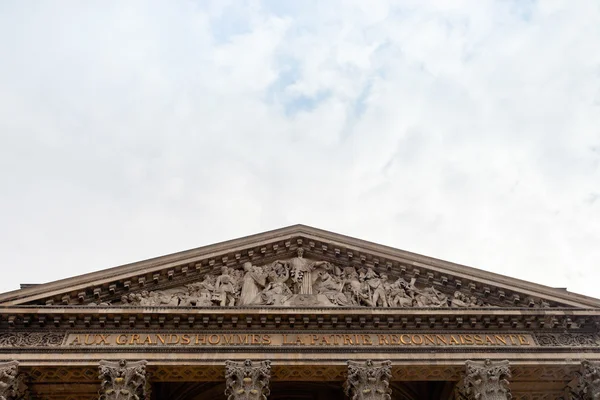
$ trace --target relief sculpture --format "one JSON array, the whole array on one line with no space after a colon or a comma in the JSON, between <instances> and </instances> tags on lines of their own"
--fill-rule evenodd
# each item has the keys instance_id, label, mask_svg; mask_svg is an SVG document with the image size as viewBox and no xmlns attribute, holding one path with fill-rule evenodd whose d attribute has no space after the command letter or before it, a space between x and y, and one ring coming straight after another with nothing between
<instances>
[{"instance_id":1,"label":"relief sculpture","mask_svg":"<svg viewBox=\"0 0 600 400\"><path fill-rule=\"evenodd\" d=\"M247 262L237 268L222 266L219 274L206 274L201 281L177 288L158 291L145 291L129 294L121 298L121 304L137 306L174 306L203 307L220 306L224 307L243 306L310 306L333 307L337 306L399 308L423 307L428 308L464 307L491 307L491 305L474 295L469 296L458 290L451 294L446 294L434 286L418 287L415 278L407 280L401 277L394 280L385 273L381 273L369 267L355 266L340 267L327 261L316 261L305 258L301 247L297 252L297 256L290 259L279 260L260 266Z\"/></svg>"}]
</instances>

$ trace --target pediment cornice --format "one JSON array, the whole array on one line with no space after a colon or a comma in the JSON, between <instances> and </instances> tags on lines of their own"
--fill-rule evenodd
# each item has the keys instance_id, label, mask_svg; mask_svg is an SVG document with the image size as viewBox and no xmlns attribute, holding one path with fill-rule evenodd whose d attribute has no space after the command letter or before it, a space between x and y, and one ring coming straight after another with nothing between
<instances>
[{"instance_id":1,"label":"pediment cornice","mask_svg":"<svg viewBox=\"0 0 600 400\"><path fill-rule=\"evenodd\" d=\"M86 304L93 302L110 302L121 298L124 294L142 291L162 290L199 281L206 274L215 273L223 266L239 268L247 261L257 265L263 265L281 259L293 257L299 247L303 248L307 259L324 261L341 266L354 266L360 268L372 268L375 272L388 274L393 278L414 279L419 285L438 287L450 294L455 289L487 299L491 302L509 307L534 307L543 301L554 307L600 308L600 300L560 290L393 248L301 225L289 227L198 248L19 290L0 295L0 305L7 306L28 305L45 305L52 306Z\"/></svg>"}]
</instances>

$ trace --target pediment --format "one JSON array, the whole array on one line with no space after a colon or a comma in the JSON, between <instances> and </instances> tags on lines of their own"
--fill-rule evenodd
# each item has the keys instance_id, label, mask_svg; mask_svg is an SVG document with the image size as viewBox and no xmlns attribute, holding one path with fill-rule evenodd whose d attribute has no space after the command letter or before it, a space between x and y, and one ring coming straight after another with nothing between
<instances>
[{"instance_id":1,"label":"pediment","mask_svg":"<svg viewBox=\"0 0 600 400\"><path fill-rule=\"evenodd\" d=\"M556 307L593 308L600 307L600 300L452 263L301 225L289 227L186 251L2 294L0 298L0 305L76 306L213 307L294 307L443 308L460 307L543 308Z\"/></svg>"}]
</instances>

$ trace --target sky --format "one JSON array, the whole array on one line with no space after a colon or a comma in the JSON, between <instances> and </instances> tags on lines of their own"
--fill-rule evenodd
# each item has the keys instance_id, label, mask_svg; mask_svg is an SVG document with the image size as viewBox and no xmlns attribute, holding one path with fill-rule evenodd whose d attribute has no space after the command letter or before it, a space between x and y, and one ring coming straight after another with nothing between
<instances>
[{"instance_id":1,"label":"sky","mask_svg":"<svg viewBox=\"0 0 600 400\"><path fill-rule=\"evenodd\" d=\"M600 298L600 1L457 1L317 0L213 1L0 1L0 6L0 216L1 292L17 289L20 283L43 283L299 223L490 271Z\"/></svg>"}]
</instances>

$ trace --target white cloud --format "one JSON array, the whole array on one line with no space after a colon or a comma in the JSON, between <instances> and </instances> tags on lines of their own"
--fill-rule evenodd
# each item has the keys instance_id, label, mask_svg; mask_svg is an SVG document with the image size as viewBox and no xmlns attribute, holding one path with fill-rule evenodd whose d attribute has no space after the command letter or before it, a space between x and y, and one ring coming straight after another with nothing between
<instances>
[{"instance_id":1,"label":"white cloud","mask_svg":"<svg viewBox=\"0 0 600 400\"><path fill-rule=\"evenodd\" d=\"M296 223L303 223L417 252L599 297L594 278L600 261L600 89L600 8L596 2L503 2L481 1L439 2L301 2L218 2L211 3L129 2L74 3L60 8L54 3L3 3L0 15L0 177L0 249L8 275L0 285L0 291L16 288L20 282L43 282Z\"/></svg>"}]
</instances>

